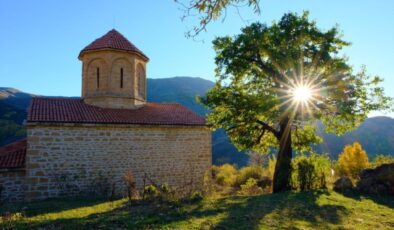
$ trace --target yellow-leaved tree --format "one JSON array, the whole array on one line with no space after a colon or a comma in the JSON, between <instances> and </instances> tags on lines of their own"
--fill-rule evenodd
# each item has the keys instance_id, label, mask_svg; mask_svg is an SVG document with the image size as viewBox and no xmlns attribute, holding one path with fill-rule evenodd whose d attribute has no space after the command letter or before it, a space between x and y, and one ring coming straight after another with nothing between
<instances>
[{"instance_id":1,"label":"yellow-leaved tree","mask_svg":"<svg viewBox=\"0 0 394 230\"><path fill-rule=\"evenodd\" d=\"M367 168L369 164L368 157L367 153L362 148L361 144L357 142L354 142L353 145L347 145L339 156L337 164L337 168L340 175L343 176L347 176L354 180L359 179L359 174L363 169Z\"/></svg>"}]
</instances>

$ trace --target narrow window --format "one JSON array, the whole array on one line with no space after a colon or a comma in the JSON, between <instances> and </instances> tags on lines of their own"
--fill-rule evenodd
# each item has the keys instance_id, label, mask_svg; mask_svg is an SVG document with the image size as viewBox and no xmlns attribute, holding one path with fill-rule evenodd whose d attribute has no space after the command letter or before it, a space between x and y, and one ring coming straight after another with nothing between
<instances>
[{"instance_id":1,"label":"narrow window","mask_svg":"<svg viewBox=\"0 0 394 230\"><path fill-rule=\"evenodd\" d=\"M97 68L96 71L97 84L97 88L99 88L99 86L100 80L99 82L100 75L99 68Z\"/></svg>"},{"instance_id":2,"label":"narrow window","mask_svg":"<svg viewBox=\"0 0 394 230\"><path fill-rule=\"evenodd\" d=\"M120 71L120 88L123 88L123 68L121 68Z\"/></svg>"}]
</instances>

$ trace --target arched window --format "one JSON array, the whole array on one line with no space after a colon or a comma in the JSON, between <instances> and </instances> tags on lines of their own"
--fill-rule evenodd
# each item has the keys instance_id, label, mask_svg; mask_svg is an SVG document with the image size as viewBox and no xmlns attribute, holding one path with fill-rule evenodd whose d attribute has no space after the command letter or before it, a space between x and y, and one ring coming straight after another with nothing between
<instances>
[{"instance_id":1,"label":"arched window","mask_svg":"<svg viewBox=\"0 0 394 230\"><path fill-rule=\"evenodd\" d=\"M85 87L86 91L85 93L89 94L93 94L100 93L106 90L107 89L108 67L105 61L101 59L94 59L88 63L85 81L83 83Z\"/></svg>"},{"instance_id":2,"label":"arched window","mask_svg":"<svg viewBox=\"0 0 394 230\"><path fill-rule=\"evenodd\" d=\"M97 87L98 90L100 83L100 71L98 70L100 70L98 66L96 69L96 73Z\"/></svg>"},{"instance_id":3,"label":"arched window","mask_svg":"<svg viewBox=\"0 0 394 230\"><path fill-rule=\"evenodd\" d=\"M145 71L142 65L140 64L138 64L137 68L137 72L138 90L138 96L142 98L145 98Z\"/></svg>"},{"instance_id":4,"label":"arched window","mask_svg":"<svg viewBox=\"0 0 394 230\"><path fill-rule=\"evenodd\" d=\"M123 68L121 68L120 71L120 88L123 88Z\"/></svg>"}]
</instances>

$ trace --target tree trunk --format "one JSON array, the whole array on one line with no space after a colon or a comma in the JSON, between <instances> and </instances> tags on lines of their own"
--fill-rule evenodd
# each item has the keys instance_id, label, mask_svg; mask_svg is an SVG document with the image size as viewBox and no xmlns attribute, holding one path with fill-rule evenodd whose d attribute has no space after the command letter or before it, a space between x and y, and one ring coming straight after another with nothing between
<instances>
[{"instance_id":1,"label":"tree trunk","mask_svg":"<svg viewBox=\"0 0 394 230\"><path fill-rule=\"evenodd\" d=\"M287 116L281 121L280 125L280 129L279 152L278 152L273 181L273 193L282 192L287 191L291 189L290 185L291 169L292 150L291 133L291 122Z\"/></svg>"}]
</instances>

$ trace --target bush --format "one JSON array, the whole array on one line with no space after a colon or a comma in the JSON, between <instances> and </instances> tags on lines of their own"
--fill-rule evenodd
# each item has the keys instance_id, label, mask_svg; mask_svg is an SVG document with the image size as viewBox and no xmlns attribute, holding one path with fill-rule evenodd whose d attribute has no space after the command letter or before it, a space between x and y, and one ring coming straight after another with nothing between
<instances>
[{"instance_id":1,"label":"bush","mask_svg":"<svg viewBox=\"0 0 394 230\"><path fill-rule=\"evenodd\" d=\"M271 155L273 156L268 158L267 172L267 176L272 180L274 175L275 170L276 162L277 161L275 155Z\"/></svg>"},{"instance_id":2,"label":"bush","mask_svg":"<svg viewBox=\"0 0 394 230\"><path fill-rule=\"evenodd\" d=\"M212 165L211 170L212 178L216 178L218 173L219 173L220 169L220 166Z\"/></svg>"},{"instance_id":3,"label":"bush","mask_svg":"<svg viewBox=\"0 0 394 230\"><path fill-rule=\"evenodd\" d=\"M201 201L203 199L203 195L200 191L196 191L192 193L190 197L190 201L195 202Z\"/></svg>"},{"instance_id":4,"label":"bush","mask_svg":"<svg viewBox=\"0 0 394 230\"><path fill-rule=\"evenodd\" d=\"M135 179L133 174L131 171L127 171L124 175L123 177L124 183L125 181L127 191L127 195L130 202L133 199L139 197Z\"/></svg>"},{"instance_id":5,"label":"bush","mask_svg":"<svg viewBox=\"0 0 394 230\"><path fill-rule=\"evenodd\" d=\"M293 159L292 164L293 169L292 172L292 180L291 182L293 189L305 191L306 190L311 190L318 189L327 188L327 180L330 176L331 168L331 163L327 155L321 155L311 154L309 157L305 156L300 156Z\"/></svg>"},{"instance_id":6,"label":"bush","mask_svg":"<svg viewBox=\"0 0 394 230\"><path fill-rule=\"evenodd\" d=\"M383 164L385 164L394 163L394 156L386 155L377 155L373 162L372 162L370 166L373 168L375 168Z\"/></svg>"},{"instance_id":7,"label":"bush","mask_svg":"<svg viewBox=\"0 0 394 230\"><path fill-rule=\"evenodd\" d=\"M155 200L159 197L160 193L158 189L153 185L149 185L144 188L143 199L146 200L150 201Z\"/></svg>"},{"instance_id":8,"label":"bush","mask_svg":"<svg viewBox=\"0 0 394 230\"><path fill-rule=\"evenodd\" d=\"M352 144L354 145L347 145L339 156L337 164L337 170L340 176L347 176L352 179L355 180L359 179L359 174L363 169L367 168L369 164L368 159L367 153L363 150L361 145L357 142L356 142Z\"/></svg>"},{"instance_id":9,"label":"bush","mask_svg":"<svg viewBox=\"0 0 394 230\"><path fill-rule=\"evenodd\" d=\"M176 202L178 201L180 197L177 191L173 190L169 185L165 183L165 184L160 185L159 193L159 197L158 197L161 201L172 202Z\"/></svg>"},{"instance_id":10,"label":"bush","mask_svg":"<svg viewBox=\"0 0 394 230\"><path fill-rule=\"evenodd\" d=\"M237 175L237 170L233 165L227 164L225 164L217 168L215 174L216 174L216 178L215 179L218 184L224 186L233 186L236 181Z\"/></svg>"},{"instance_id":11,"label":"bush","mask_svg":"<svg viewBox=\"0 0 394 230\"><path fill-rule=\"evenodd\" d=\"M238 187L239 187L244 184L251 178L255 179L257 184L258 184L263 181L266 180L265 171L263 167L253 165L255 166L251 166L245 167L239 170L238 176L237 176L235 185Z\"/></svg>"},{"instance_id":12,"label":"bush","mask_svg":"<svg viewBox=\"0 0 394 230\"><path fill-rule=\"evenodd\" d=\"M258 184L257 180L253 178L248 178L248 179L245 184L240 185L241 189L240 194L245 195L257 195L262 193L263 192L262 188L259 187Z\"/></svg>"}]
</instances>

